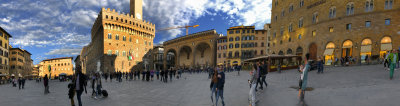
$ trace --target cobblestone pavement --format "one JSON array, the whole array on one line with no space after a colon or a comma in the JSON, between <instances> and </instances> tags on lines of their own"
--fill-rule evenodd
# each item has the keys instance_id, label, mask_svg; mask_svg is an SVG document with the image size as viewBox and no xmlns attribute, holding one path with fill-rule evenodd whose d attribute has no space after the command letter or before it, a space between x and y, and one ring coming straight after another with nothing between
<instances>
[{"instance_id":1,"label":"cobblestone pavement","mask_svg":"<svg viewBox=\"0 0 400 106\"><path fill-rule=\"evenodd\" d=\"M306 92L305 100L305 104L311 106L398 106L400 99L400 71L395 71L395 75L393 80L389 80L389 71L383 70L382 65L371 65L369 66L337 67L332 67L326 68L324 74L317 74L315 70L310 72L308 86L314 88L314 90ZM82 97L83 105L88 106L188 106L212 106L210 98L209 80L207 74L189 74L185 73L182 79L173 79L173 81L168 83L163 83L157 80L152 82L136 81L123 81L122 83L114 82L103 82L104 89L108 90L109 97L96 100L90 97L92 90L88 86L88 94L83 93ZM28 81L24 90L20 90L9 85L0 85L0 106L23 106L27 105L38 106L70 106L67 94L67 82L50 81L50 94L44 95L44 88L42 83L37 83L34 81ZM259 105L264 106L302 106L297 97L298 91L292 88L298 86L299 73L295 70L288 70L281 73L272 72L267 75L268 88L263 90L259 97L260 99ZM236 72L226 73L226 82L224 92L226 106L248 106L248 97L249 87L247 80L249 76L247 71L242 71L238 77Z\"/></svg>"}]
</instances>

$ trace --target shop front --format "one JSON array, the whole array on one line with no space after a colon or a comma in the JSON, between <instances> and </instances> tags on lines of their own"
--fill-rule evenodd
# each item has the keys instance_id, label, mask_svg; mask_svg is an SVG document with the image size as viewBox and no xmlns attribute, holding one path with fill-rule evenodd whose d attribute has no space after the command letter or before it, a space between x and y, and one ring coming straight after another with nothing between
<instances>
[{"instance_id":1,"label":"shop front","mask_svg":"<svg viewBox=\"0 0 400 106\"><path fill-rule=\"evenodd\" d=\"M361 50L360 55L361 59L361 63L367 63L368 61L371 57L372 47L372 43L371 39L364 39L361 44Z\"/></svg>"},{"instance_id":2,"label":"shop front","mask_svg":"<svg viewBox=\"0 0 400 106\"><path fill-rule=\"evenodd\" d=\"M383 37L381 41L380 54L380 58L383 59L384 59L387 53L389 53L390 50L392 50L392 41L390 37L384 37L384 39Z\"/></svg>"},{"instance_id":3,"label":"shop front","mask_svg":"<svg viewBox=\"0 0 400 106\"><path fill-rule=\"evenodd\" d=\"M332 65L334 61L335 56L334 55L334 50L335 46L334 43L331 42L327 44L326 47L325 51L324 52L325 65Z\"/></svg>"}]
</instances>

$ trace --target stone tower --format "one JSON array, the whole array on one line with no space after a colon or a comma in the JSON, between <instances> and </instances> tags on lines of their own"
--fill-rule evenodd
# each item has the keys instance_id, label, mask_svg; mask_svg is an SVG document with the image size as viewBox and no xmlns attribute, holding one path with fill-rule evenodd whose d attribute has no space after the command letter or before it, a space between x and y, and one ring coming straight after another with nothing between
<instances>
[{"instance_id":1,"label":"stone tower","mask_svg":"<svg viewBox=\"0 0 400 106\"><path fill-rule=\"evenodd\" d=\"M143 0L130 0L130 13L132 16L133 14L135 18L142 20L142 4Z\"/></svg>"}]
</instances>

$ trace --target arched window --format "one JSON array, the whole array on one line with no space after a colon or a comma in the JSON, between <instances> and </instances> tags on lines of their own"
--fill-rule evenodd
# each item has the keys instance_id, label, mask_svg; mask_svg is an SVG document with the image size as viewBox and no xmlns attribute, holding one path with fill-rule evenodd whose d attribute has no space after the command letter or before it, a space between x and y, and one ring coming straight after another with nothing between
<instances>
[{"instance_id":1,"label":"arched window","mask_svg":"<svg viewBox=\"0 0 400 106\"><path fill-rule=\"evenodd\" d=\"M287 51L287 54L292 54L292 49L289 48Z\"/></svg>"},{"instance_id":2,"label":"arched window","mask_svg":"<svg viewBox=\"0 0 400 106\"><path fill-rule=\"evenodd\" d=\"M346 15L353 15L354 13L354 3L350 2L352 3L348 3L346 7Z\"/></svg>"},{"instance_id":3,"label":"arched window","mask_svg":"<svg viewBox=\"0 0 400 106\"><path fill-rule=\"evenodd\" d=\"M115 38L117 40L119 40L119 35L116 35Z\"/></svg>"},{"instance_id":4,"label":"arched window","mask_svg":"<svg viewBox=\"0 0 400 106\"><path fill-rule=\"evenodd\" d=\"M229 44L229 48L233 48L233 44Z\"/></svg>"},{"instance_id":5,"label":"arched window","mask_svg":"<svg viewBox=\"0 0 400 106\"><path fill-rule=\"evenodd\" d=\"M236 37L235 40L236 41L240 41L240 37Z\"/></svg>"},{"instance_id":6,"label":"arched window","mask_svg":"<svg viewBox=\"0 0 400 106\"><path fill-rule=\"evenodd\" d=\"M230 36L229 41L233 41L233 37L231 37Z\"/></svg>"},{"instance_id":7,"label":"arched window","mask_svg":"<svg viewBox=\"0 0 400 106\"><path fill-rule=\"evenodd\" d=\"M335 18L336 14L336 7L331 7L329 13L329 18Z\"/></svg>"},{"instance_id":8,"label":"arched window","mask_svg":"<svg viewBox=\"0 0 400 106\"><path fill-rule=\"evenodd\" d=\"M279 51L278 55L284 55L283 51Z\"/></svg>"},{"instance_id":9,"label":"arched window","mask_svg":"<svg viewBox=\"0 0 400 106\"><path fill-rule=\"evenodd\" d=\"M369 12L373 10L374 6L374 1L372 0L366 0L365 5L365 12Z\"/></svg>"}]
</instances>

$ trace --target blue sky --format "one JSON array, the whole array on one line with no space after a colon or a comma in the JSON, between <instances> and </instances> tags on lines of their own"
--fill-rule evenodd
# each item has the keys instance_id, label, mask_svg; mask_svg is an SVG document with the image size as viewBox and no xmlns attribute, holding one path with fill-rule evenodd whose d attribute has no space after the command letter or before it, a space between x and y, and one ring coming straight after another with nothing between
<instances>
[{"instance_id":1,"label":"blue sky","mask_svg":"<svg viewBox=\"0 0 400 106\"><path fill-rule=\"evenodd\" d=\"M102 7L114 9L122 13L129 13L129 0L0 0L0 26L13 36L10 40L10 44L14 47L20 47L27 50L33 54L34 65L45 59L70 56L74 57L80 53L82 47L86 45L90 42L90 31L94 21ZM272 0L143 0L143 18L146 20L156 24L156 29L161 29L169 27L188 25L201 25L193 29L189 29L189 33L193 33L212 29L216 29L218 33L226 34L226 29L232 26L243 25L255 25L257 29L261 29L264 24L270 22L271 4ZM159 44L164 41L185 35L185 29L172 30L157 32L154 41L155 44Z\"/></svg>"}]
</instances>

